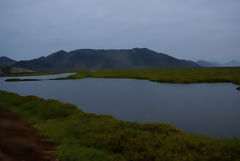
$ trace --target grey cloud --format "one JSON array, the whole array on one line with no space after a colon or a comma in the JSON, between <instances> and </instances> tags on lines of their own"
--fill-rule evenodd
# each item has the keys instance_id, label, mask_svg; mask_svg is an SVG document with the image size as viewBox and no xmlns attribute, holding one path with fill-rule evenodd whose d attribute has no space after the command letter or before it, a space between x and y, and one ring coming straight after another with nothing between
<instances>
[{"instance_id":1,"label":"grey cloud","mask_svg":"<svg viewBox=\"0 0 240 161\"><path fill-rule=\"evenodd\" d=\"M43 0L39 1L35 0L0 0L0 55L5 55L15 59L28 59L50 54L52 52L63 49L68 51L80 48L93 48L97 49L145 47L155 50L159 52L163 52L179 58L196 60L199 59L214 60L223 62L233 59L240 60L240 1L238 0L168 0L103 0Z\"/></svg>"}]
</instances>

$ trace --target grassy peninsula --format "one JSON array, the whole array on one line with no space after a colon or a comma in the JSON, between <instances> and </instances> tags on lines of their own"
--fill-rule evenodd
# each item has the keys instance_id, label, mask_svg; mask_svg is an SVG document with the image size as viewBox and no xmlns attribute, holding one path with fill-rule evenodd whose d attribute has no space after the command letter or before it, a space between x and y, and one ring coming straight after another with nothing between
<instances>
[{"instance_id":1,"label":"grassy peninsula","mask_svg":"<svg viewBox=\"0 0 240 161\"><path fill-rule=\"evenodd\" d=\"M73 75L71 75L62 79L79 79L88 77L95 78L127 78L142 79L146 79L152 81L167 83L204 83L225 82L240 83L240 68L186 68L184 69L136 69L116 70L112 70L92 71L94 72L88 71L80 71Z\"/></svg>"},{"instance_id":2,"label":"grassy peninsula","mask_svg":"<svg viewBox=\"0 0 240 161\"><path fill-rule=\"evenodd\" d=\"M170 125L159 123L147 123L143 124L118 120L109 115L100 115L85 113L73 105L62 103L56 100L46 100L33 96L22 96L4 91L0 91L0 107L7 109L27 120L37 128L41 130L43 134L47 135L51 141L57 142L58 146L52 153L56 154L60 160L67 161L76 161L80 160L89 161L171 161L197 161L201 160L208 161L240 161L240 140L236 139L218 139L200 135L188 134Z\"/></svg>"},{"instance_id":3,"label":"grassy peninsula","mask_svg":"<svg viewBox=\"0 0 240 161\"><path fill-rule=\"evenodd\" d=\"M63 78L56 78L59 79L71 79L92 78L127 78L140 79L144 79L157 82L168 83L209 83L226 82L230 82L236 84L240 84L240 68L188 68L184 69L137 69L115 70L89 71L80 71L73 75Z\"/></svg>"}]
</instances>

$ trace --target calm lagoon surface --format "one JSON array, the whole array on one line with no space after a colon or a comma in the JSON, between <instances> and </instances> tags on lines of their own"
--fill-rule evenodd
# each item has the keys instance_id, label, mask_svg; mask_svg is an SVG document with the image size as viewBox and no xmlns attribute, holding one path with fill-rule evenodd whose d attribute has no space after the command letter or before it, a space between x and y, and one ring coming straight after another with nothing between
<instances>
[{"instance_id":1,"label":"calm lagoon surface","mask_svg":"<svg viewBox=\"0 0 240 161\"><path fill-rule=\"evenodd\" d=\"M146 80L124 79L113 79L91 78L72 80L50 80L26 82L5 82L6 77L0 77L0 90L4 90L22 95L33 95L48 99L55 99L77 105L83 112L102 114L109 114L118 119L129 121L146 122L156 122L169 123L186 132L208 135L214 137L225 137L230 138L235 137L240 138L240 91L236 91L236 85L228 83L213 83L191 84L174 84L150 82ZM19 77L17 78L46 79L64 77L70 74L60 74L58 75L37 76Z\"/></svg>"}]
</instances>

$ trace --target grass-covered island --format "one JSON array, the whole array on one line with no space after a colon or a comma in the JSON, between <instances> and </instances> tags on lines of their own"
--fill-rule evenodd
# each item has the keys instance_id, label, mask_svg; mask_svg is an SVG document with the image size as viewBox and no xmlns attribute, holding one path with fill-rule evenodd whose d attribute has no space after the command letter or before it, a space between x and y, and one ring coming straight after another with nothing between
<instances>
[{"instance_id":1,"label":"grass-covered island","mask_svg":"<svg viewBox=\"0 0 240 161\"><path fill-rule=\"evenodd\" d=\"M218 139L200 135L192 134L188 134L170 125L159 123L147 123L143 124L118 120L109 115L100 115L85 113L73 105L62 103L56 100L46 100L33 96L22 96L4 91L0 91L0 107L7 109L27 120L35 127L41 130L43 134L47 135L51 141L54 141L58 146L52 153L59 157L61 161L148 161L240 161L240 139Z\"/></svg>"},{"instance_id":2,"label":"grass-covered island","mask_svg":"<svg viewBox=\"0 0 240 161\"><path fill-rule=\"evenodd\" d=\"M14 78L12 79L6 79L5 81L9 82L13 82L24 81L41 81L41 79L24 79Z\"/></svg>"},{"instance_id":3,"label":"grass-covered island","mask_svg":"<svg viewBox=\"0 0 240 161\"><path fill-rule=\"evenodd\" d=\"M66 73L70 73L68 72L32 72L30 73L17 73L13 74L15 73L5 74L0 74L0 77L13 77L28 76L37 76L50 75L59 74Z\"/></svg>"}]
</instances>

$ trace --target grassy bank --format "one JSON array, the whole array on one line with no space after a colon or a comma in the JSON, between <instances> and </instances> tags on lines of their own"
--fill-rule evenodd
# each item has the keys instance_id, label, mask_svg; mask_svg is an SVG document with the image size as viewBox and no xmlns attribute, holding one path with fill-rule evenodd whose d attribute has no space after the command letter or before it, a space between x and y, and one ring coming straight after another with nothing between
<instances>
[{"instance_id":1,"label":"grassy bank","mask_svg":"<svg viewBox=\"0 0 240 161\"><path fill-rule=\"evenodd\" d=\"M30 76L36 76L51 75L58 74L69 73L67 72L35 72L31 73L25 73L11 74L1 74L0 77L15 77Z\"/></svg>"},{"instance_id":2,"label":"grassy bank","mask_svg":"<svg viewBox=\"0 0 240 161\"><path fill-rule=\"evenodd\" d=\"M240 83L240 69L239 67L237 68L197 68L175 69L140 69L116 70L94 71L80 71L75 74L69 76L64 78L58 78L53 80L57 80L70 79L95 78L124 78L143 79L156 82L167 83L179 83L183 84L198 83L213 83L228 82L233 83L239 85ZM236 89L239 90L240 86Z\"/></svg>"},{"instance_id":3,"label":"grassy bank","mask_svg":"<svg viewBox=\"0 0 240 161\"><path fill-rule=\"evenodd\" d=\"M55 100L46 100L33 96L22 97L16 94L0 91L0 106L4 108L8 109L26 119L45 134L49 136L50 140L55 142L59 145L54 152L62 161L78 161L82 160L87 161L203 161L240 161L240 140L236 139L216 139L200 135L188 134L170 125L158 123L149 123L143 124L132 122L121 121L107 115L100 115L84 113L75 106L70 104L64 104Z\"/></svg>"},{"instance_id":4,"label":"grassy bank","mask_svg":"<svg viewBox=\"0 0 240 161\"><path fill-rule=\"evenodd\" d=\"M91 71L83 71L73 72L77 74L75 74L62 78L50 79L53 80L78 79L87 78L126 78L139 79L143 79L156 82L167 83L179 83L183 84L198 83L214 83L227 82L235 84L240 85L240 67L237 68L197 68L175 69L137 69L115 70ZM37 76L44 75L59 74L63 73L55 73L51 72L49 73L28 73L24 74L6 75L4 76ZM25 81L39 81L42 79L21 79L15 78L17 79L8 79L4 81L10 82ZM236 90L240 90L239 86Z\"/></svg>"},{"instance_id":5,"label":"grassy bank","mask_svg":"<svg viewBox=\"0 0 240 161\"><path fill-rule=\"evenodd\" d=\"M142 79L146 79L152 81L167 83L204 83L227 82L231 82L236 84L240 84L240 68L193 68L189 69L141 69L123 70L119 70L97 71L93 72L85 71L81 71L76 73L76 74L69 76L65 78L57 78L60 79L79 79L88 77L91 78L127 78Z\"/></svg>"},{"instance_id":6,"label":"grassy bank","mask_svg":"<svg viewBox=\"0 0 240 161\"><path fill-rule=\"evenodd\" d=\"M113 70L91 71L79 71L74 74L64 78L57 78L52 80L74 79L91 78L127 78L140 79L144 79L157 82L168 83L211 83L224 82L228 82L236 84L240 84L240 68L187 68L185 69L135 69L117 70ZM37 76L42 75L59 74L63 73L27 73L29 74L24 74L6 75L9 76ZM19 79L19 81L25 81L20 79ZM17 79L14 80L17 81Z\"/></svg>"}]
</instances>

